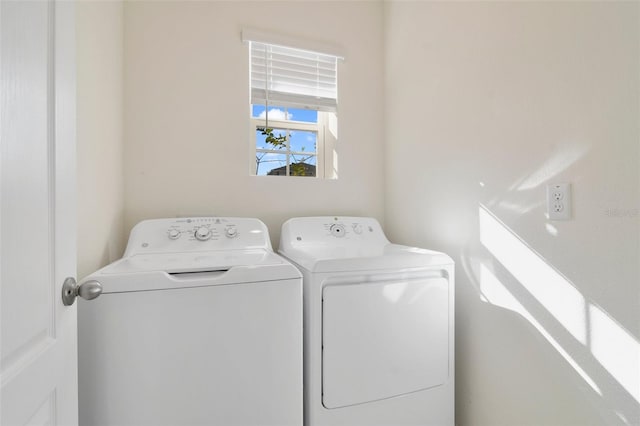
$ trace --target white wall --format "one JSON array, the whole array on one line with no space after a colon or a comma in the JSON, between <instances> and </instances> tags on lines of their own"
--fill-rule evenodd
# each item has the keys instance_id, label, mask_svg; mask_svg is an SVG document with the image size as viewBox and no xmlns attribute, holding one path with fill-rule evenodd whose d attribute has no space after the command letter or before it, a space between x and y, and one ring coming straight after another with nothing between
<instances>
[{"instance_id":1,"label":"white wall","mask_svg":"<svg viewBox=\"0 0 640 426\"><path fill-rule=\"evenodd\" d=\"M78 277L81 278L121 256L124 244L123 149L123 99L122 95L123 81L123 4L119 1L79 1L76 8L77 52L77 148L78 206Z\"/></svg>"},{"instance_id":2,"label":"white wall","mask_svg":"<svg viewBox=\"0 0 640 426\"><path fill-rule=\"evenodd\" d=\"M127 231L140 219L196 215L241 216L260 217L269 227L276 247L281 224L289 217L304 215L366 215L383 219L383 109L382 2L312 2L294 1L276 2L168 2L133 2L125 4L125 221ZM249 128L248 47L241 42L241 29L248 27L341 46L347 59L339 68L339 180L249 176Z\"/></svg>"},{"instance_id":3,"label":"white wall","mask_svg":"<svg viewBox=\"0 0 640 426\"><path fill-rule=\"evenodd\" d=\"M631 2L387 2L385 11L386 199L386 227L392 240L440 249L453 255L457 263L456 370L458 425L594 425L639 424L640 373L638 369L640 325L639 218L639 106L640 100L639 3ZM551 182L573 183L574 218L566 222L550 222L545 215L545 185Z\"/></svg>"}]
</instances>

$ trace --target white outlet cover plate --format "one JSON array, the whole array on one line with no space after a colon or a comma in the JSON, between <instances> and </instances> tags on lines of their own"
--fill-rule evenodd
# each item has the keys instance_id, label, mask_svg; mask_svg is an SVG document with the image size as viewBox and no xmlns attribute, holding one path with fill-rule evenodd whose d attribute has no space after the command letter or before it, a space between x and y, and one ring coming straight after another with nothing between
<instances>
[{"instance_id":1,"label":"white outlet cover plate","mask_svg":"<svg viewBox=\"0 0 640 426\"><path fill-rule=\"evenodd\" d=\"M547 209L549 220L570 220L572 207L571 202L571 183L555 183L547 185Z\"/></svg>"}]
</instances>

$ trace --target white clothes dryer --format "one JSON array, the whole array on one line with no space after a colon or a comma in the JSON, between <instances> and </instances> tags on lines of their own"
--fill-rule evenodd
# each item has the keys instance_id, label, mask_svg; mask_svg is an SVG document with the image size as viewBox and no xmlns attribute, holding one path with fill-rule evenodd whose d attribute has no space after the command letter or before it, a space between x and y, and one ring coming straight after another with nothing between
<instances>
[{"instance_id":1,"label":"white clothes dryer","mask_svg":"<svg viewBox=\"0 0 640 426\"><path fill-rule=\"evenodd\" d=\"M454 262L444 253L389 243L376 219L356 217L310 217L291 219L283 224L279 252L299 267L303 274L304 290L304 417L306 426L353 426L454 425Z\"/></svg>"},{"instance_id":2,"label":"white clothes dryer","mask_svg":"<svg viewBox=\"0 0 640 426\"><path fill-rule=\"evenodd\" d=\"M124 257L86 278L85 282L95 280L102 284L102 294L94 300L79 302L79 397L81 425L121 426L254 425L302 425L302 285L300 271L272 251L267 228L258 219L195 217L142 221L132 230Z\"/></svg>"}]
</instances>

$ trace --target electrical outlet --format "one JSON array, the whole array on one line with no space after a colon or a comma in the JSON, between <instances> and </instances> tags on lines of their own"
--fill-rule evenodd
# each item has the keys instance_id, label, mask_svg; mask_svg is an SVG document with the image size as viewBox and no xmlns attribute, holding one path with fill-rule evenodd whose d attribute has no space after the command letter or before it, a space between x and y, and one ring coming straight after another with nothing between
<instances>
[{"instance_id":1,"label":"electrical outlet","mask_svg":"<svg viewBox=\"0 0 640 426\"><path fill-rule=\"evenodd\" d=\"M571 184L567 183L561 183L557 184L549 184L547 187L547 204L548 216L550 220L569 220L571 217Z\"/></svg>"}]
</instances>

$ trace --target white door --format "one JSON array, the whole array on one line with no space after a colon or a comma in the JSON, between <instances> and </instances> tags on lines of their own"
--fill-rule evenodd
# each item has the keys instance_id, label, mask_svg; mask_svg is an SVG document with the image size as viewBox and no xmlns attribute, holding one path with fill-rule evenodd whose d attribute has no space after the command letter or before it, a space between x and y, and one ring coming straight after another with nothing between
<instances>
[{"instance_id":1,"label":"white door","mask_svg":"<svg viewBox=\"0 0 640 426\"><path fill-rule=\"evenodd\" d=\"M33 1L0 1L1 146L0 157L0 314L1 318L0 363L0 422L2 426L23 425L77 425L77 359L76 306L62 306L61 289L65 277L75 275L76 234L75 227L75 22L73 2Z\"/></svg>"},{"instance_id":2,"label":"white door","mask_svg":"<svg viewBox=\"0 0 640 426\"><path fill-rule=\"evenodd\" d=\"M322 395L323 405L329 409L349 406L393 397L435 387L445 383L449 375L449 281L438 274L432 273L418 278L353 284L337 283L325 286L323 290L322 321Z\"/></svg>"}]
</instances>

